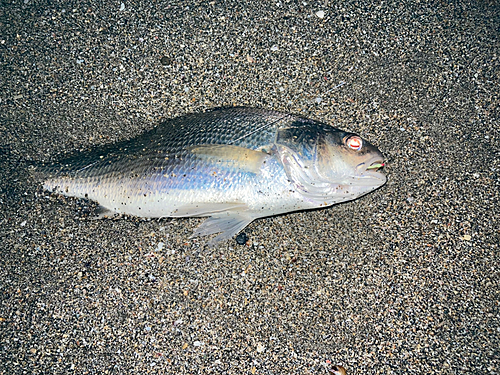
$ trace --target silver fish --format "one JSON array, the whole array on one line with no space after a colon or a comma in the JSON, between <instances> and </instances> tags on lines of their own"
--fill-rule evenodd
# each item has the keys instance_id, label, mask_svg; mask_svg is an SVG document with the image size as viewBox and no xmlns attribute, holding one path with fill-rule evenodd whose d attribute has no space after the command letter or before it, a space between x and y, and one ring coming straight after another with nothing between
<instances>
[{"instance_id":1,"label":"silver fish","mask_svg":"<svg viewBox=\"0 0 500 375\"><path fill-rule=\"evenodd\" d=\"M382 154L378 149L357 135L339 130L329 125L290 114L261 109L235 107L188 115L166 121L150 131L130 140L94 149L58 163L39 167L37 173L43 175L43 188L63 195L94 200L112 213L149 217L210 217L195 230L193 236L203 236L219 233L209 244L232 238L255 219L295 211L324 207L357 198L383 185L387 177L379 170L384 166Z\"/></svg>"}]
</instances>

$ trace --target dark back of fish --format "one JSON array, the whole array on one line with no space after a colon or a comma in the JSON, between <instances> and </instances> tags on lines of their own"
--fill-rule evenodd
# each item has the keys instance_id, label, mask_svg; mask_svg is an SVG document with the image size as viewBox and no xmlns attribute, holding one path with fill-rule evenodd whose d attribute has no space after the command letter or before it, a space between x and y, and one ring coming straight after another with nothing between
<instances>
[{"instance_id":1,"label":"dark back of fish","mask_svg":"<svg viewBox=\"0 0 500 375\"><path fill-rule=\"evenodd\" d=\"M104 172L110 173L106 165L113 164L113 172L120 173L121 163L129 169L132 164L141 163L134 168L141 168L142 163L155 164L154 160L169 158L181 158L188 147L213 144L232 145L255 150L264 148L275 140L277 128L295 121L304 122L312 122L292 115L268 110L242 107L233 108L217 109L205 113L191 114L176 118L167 120L151 130L135 138L110 145L105 145L58 162L39 167L37 171L45 177L59 176L63 175L71 177L78 173L81 177L83 170L85 176L99 175Z\"/></svg>"}]
</instances>

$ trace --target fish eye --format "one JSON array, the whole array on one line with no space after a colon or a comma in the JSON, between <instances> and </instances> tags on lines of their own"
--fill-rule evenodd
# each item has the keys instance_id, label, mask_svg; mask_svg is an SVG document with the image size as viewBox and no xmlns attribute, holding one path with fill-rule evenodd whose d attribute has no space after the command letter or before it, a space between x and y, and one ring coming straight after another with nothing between
<instances>
[{"instance_id":1,"label":"fish eye","mask_svg":"<svg viewBox=\"0 0 500 375\"><path fill-rule=\"evenodd\" d=\"M363 146L363 142L361 138L357 136L353 135L345 139L345 142L346 146L355 151L360 151Z\"/></svg>"}]
</instances>

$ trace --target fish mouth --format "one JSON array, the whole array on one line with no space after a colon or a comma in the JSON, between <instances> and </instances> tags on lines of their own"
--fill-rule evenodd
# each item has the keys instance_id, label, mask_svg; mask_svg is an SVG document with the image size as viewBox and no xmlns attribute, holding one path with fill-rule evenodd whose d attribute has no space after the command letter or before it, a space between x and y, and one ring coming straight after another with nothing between
<instances>
[{"instance_id":1,"label":"fish mouth","mask_svg":"<svg viewBox=\"0 0 500 375\"><path fill-rule=\"evenodd\" d=\"M383 185L386 181L386 177L384 173L382 173L383 168L386 164L382 159L378 157L374 157L366 162L361 163L356 166L356 179L363 185L371 185L379 186Z\"/></svg>"}]
</instances>

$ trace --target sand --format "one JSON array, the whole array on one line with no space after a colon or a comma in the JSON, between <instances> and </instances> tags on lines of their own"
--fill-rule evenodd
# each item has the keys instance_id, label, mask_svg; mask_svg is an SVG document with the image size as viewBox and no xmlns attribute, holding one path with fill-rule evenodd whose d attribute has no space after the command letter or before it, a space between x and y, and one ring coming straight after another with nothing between
<instances>
[{"instance_id":1,"label":"sand","mask_svg":"<svg viewBox=\"0 0 500 375\"><path fill-rule=\"evenodd\" d=\"M88 1L61 3L25 0L4 2L0 10L0 205L0 374L325 374L335 364L344 366L349 374L492 374L500 373L499 238L500 141L499 120L500 81L499 38L500 8L496 2L342 2L142 1L115 3ZM298 113L359 134L380 148L387 158L388 183L377 191L355 201L325 209L258 220L245 229L248 246L232 240L214 249L206 248L204 239L188 239L202 219L144 219L87 220L95 208L95 203L59 197L43 192L27 171L30 163L58 159L77 150L132 137L170 117L227 105L249 105Z\"/></svg>"}]
</instances>

